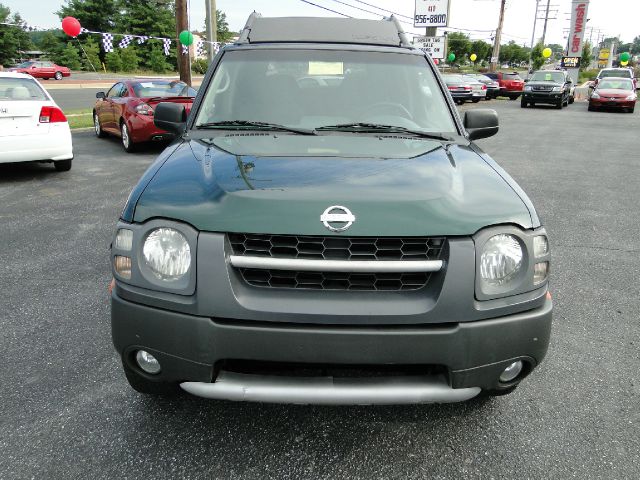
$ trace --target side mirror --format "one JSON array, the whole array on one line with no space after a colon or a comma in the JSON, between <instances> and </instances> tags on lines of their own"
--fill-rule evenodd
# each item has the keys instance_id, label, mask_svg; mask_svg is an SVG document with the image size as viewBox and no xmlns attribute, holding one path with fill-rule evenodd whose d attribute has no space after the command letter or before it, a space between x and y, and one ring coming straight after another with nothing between
<instances>
[{"instance_id":1,"label":"side mirror","mask_svg":"<svg viewBox=\"0 0 640 480\"><path fill-rule=\"evenodd\" d=\"M524 80L525 83L529 82L529 79L527 78L525 79Z\"/></svg>"},{"instance_id":2,"label":"side mirror","mask_svg":"<svg viewBox=\"0 0 640 480\"><path fill-rule=\"evenodd\" d=\"M154 118L154 124L159 128L180 136L184 131L186 126L186 111L184 105L170 102L161 102L155 107Z\"/></svg>"},{"instance_id":3,"label":"side mirror","mask_svg":"<svg viewBox=\"0 0 640 480\"><path fill-rule=\"evenodd\" d=\"M36 69L37 68L34 64L33 66L32 64L31 69Z\"/></svg>"},{"instance_id":4,"label":"side mirror","mask_svg":"<svg viewBox=\"0 0 640 480\"><path fill-rule=\"evenodd\" d=\"M96 94L96 98L100 99L104 99L106 95L105 96L105 92L97 92Z\"/></svg>"},{"instance_id":5,"label":"side mirror","mask_svg":"<svg viewBox=\"0 0 640 480\"><path fill-rule=\"evenodd\" d=\"M476 109L467 111L464 118L464 126L468 134L470 140L475 140L490 137L496 134L499 129L499 125L498 116L495 110L489 109Z\"/></svg>"}]
</instances>

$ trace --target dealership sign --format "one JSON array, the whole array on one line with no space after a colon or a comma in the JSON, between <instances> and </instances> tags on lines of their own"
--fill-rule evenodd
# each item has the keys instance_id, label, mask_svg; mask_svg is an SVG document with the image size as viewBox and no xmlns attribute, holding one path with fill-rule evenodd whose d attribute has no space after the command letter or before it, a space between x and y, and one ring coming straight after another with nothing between
<instances>
[{"instance_id":1,"label":"dealership sign","mask_svg":"<svg viewBox=\"0 0 640 480\"><path fill-rule=\"evenodd\" d=\"M584 32L587 20L587 13L589 4L589 0L573 0L572 2L570 31L567 55L573 57L581 57L583 45Z\"/></svg>"},{"instance_id":2,"label":"dealership sign","mask_svg":"<svg viewBox=\"0 0 640 480\"><path fill-rule=\"evenodd\" d=\"M429 37L413 37L413 45L432 57L433 58L444 59L445 53L445 36Z\"/></svg>"},{"instance_id":3,"label":"dealership sign","mask_svg":"<svg viewBox=\"0 0 640 480\"><path fill-rule=\"evenodd\" d=\"M449 4L449 0L416 0L415 4L414 27L443 27L448 25Z\"/></svg>"}]
</instances>

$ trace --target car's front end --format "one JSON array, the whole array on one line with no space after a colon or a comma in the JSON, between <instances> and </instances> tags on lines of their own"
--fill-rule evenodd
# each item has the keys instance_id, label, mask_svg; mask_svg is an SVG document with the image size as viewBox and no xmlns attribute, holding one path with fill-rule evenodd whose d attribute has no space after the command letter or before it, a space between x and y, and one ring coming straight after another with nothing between
<instances>
[{"instance_id":1,"label":"car's front end","mask_svg":"<svg viewBox=\"0 0 640 480\"><path fill-rule=\"evenodd\" d=\"M594 89L589 98L589 110L593 110L603 108L624 110L632 112L634 111L637 98L635 87L630 79L626 78L605 78L599 82L598 87Z\"/></svg>"},{"instance_id":2,"label":"car's front end","mask_svg":"<svg viewBox=\"0 0 640 480\"><path fill-rule=\"evenodd\" d=\"M564 94L564 85L550 81L531 81L526 83L522 96L522 101L525 102L539 104L549 104L556 105L563 100Z\"/></svg>"}]
</instances>

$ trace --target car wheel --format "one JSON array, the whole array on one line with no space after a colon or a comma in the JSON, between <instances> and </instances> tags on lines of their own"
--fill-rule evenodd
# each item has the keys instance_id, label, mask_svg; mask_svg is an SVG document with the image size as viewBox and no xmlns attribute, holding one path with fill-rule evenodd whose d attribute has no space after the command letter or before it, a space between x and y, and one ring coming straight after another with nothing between
<instances>
[{"instance_id":1,"label":"car wheel","mask_svg":"<svg viewBox=\"0 0 640 480\"><path fill-rule=\"evenodd\" d=\"M528 104L529 103L523 100L521 100L521 108L527 108Z\"/></svg>"},{"instance_id":2,"label":"car wheel","mask_svg":"<svg viewBox=\"0 0 640 480\"><path fill-rule=\"evenodd\" d=\"M563 107L564 102L561 100L559 100L556 104L556 106L555 104L556 109L562 109Z\"/></svg>"},{"instance_id":3,"label":"car wheel","mask_svg":"<svg viewBox=\"0 0 640 480\"><path fill-rule=\"evenodd\" d=\"M135 371L123 362L123 368L129 385L135 390L140 393L152 395L162 395L169 396L177 394L179 392L177 383L171 382L166 382L152 381Z\"/></svg>"},{"instance_id":4,"label":"car wheel","mask_svg":"<svg viewBox=\"0 0 640 480\"><path fill-rule=\"evenodd\" d=\"M66 160L54 161L54 166L56 170L57 171L61 172L70 170L72 166L72 159L70 159Z\"/></svg>"},{"instance_id":5,"label":"car wheel","mask_svg":"<svg viewBox=\"0 0 640 480\"><path fill-rule=\"evenodd\" d=\"M94 129L95 133L98 138L102 138L106 137L106 133L102 130L98 115L95 111L93 114L94 124Z\"/></svg>"},{"instance_id":6,"label":"car wheel","mask_svg":"<svg viewBox=\"0 0 640 480\"><path fill-rule=\"evenodd\" d=\"M594 107L591 105L588 106L588 111L594 111L596 110L595 107Z\"/></svg>"},{"instance_id":7,"label":"car wheel","mask_svg":"<svg viewBox=\"0 0 640 480\"><path fill-rule=\"evenodd\" d=\"M573 104L575 100L574 96L570 96L569 99L569 104Z\"/></svg>"},{"instance_id":8,"label":"car wheel","mask_svg":"<svg viewBox=\"0 0 640 480\"><path fill-rule=\"evenodd\" d=\"M515 101L518 97L518 95L512 95L510 97L509 95L509 99L512 101Z\"/></svg>"},{"instance_id":9,"label":"car wheel","mask_svg":"<svg viewBox=\"0 0 640 480\"><path fill-rule=\"evenodd\" d=\"M480 98L475 98L473 99L472 100L473 103L478 103L480 100Z\"/></svg>"},{"instance_id":10,"label":"car wheel","mask_svg":"<svg viewBox=\"0 0 640 480\"><path fill-rule=\"evenodd\" d=\"M62 80L63 76L62 72L56 72L54 78L57 80Z\"/></svg>"},{"instance_id":11,"label":"car wheel","mask_svg":"<svg viewBox=\"0 0 640 480\"><path fill-rule=\"evenodd\" d=\"M634 113L635 105L629 109L629 113Z\"/></svg>"},{"instance_id":12,"label":"car wheel","mask_svg":"<svg viewBox=\"0 0 640 480\"><path fill-rule=\"evenodd\" d=\"M121 136L122 144L126 152L131 153L135 151L136 147L134 143L131 138L129 130L125 121L121 122Z\"/></svg>"}]
</instances>

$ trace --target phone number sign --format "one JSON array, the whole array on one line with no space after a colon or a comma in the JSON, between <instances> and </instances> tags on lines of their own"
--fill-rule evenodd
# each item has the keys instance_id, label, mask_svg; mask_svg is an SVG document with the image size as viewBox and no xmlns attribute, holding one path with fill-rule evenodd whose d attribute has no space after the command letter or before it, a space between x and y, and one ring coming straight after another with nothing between
<instances>
[{"instance_id":1,"label":"phone number sign","mask_svg":"<svg viewBox=\"0 0 640 480\"><path fill-rule=\"evenodd\" d=\"M414 27L441 27L448 26L449 0L416 0L415 4Z\"/></svg>"}]
</instances>

